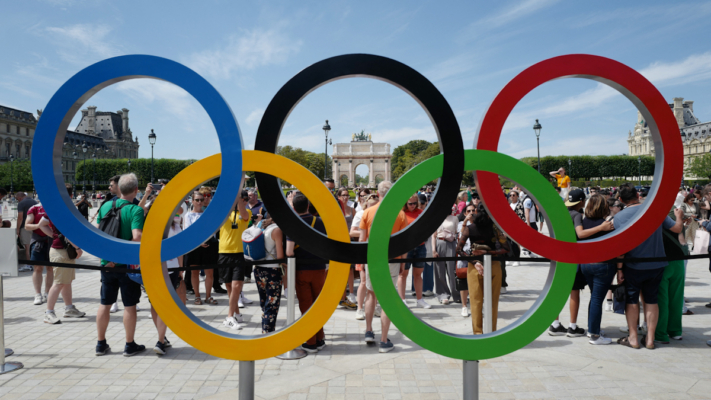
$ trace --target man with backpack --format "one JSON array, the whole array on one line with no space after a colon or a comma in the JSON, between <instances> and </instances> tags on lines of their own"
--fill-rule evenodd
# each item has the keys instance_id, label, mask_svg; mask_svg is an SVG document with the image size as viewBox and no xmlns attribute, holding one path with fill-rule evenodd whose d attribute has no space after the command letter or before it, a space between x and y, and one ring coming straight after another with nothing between
<instances>
[{"instance_id":1,"label":"man with backpack","mask_svg":"<svg viewBox=\"0 0 711 400\"><path fill-rule=\"evenodd\" d=\"M134 336L137 318L136 307L140 300L141 292L140 285L129 278L127 274L101 271L101 302L97 314L97 320L98 342L96 348L96 355L105 355L110 347L106 341L106 333L110 318L110 307L116 302L120 289L124 310L123 320L126 336L126 344L124 350L124 356L132 356L144 351L146 346L134 343ZM130 241L140 242L144 220L144 210L133 203L138 190L138 180L135 174L130 173L121 176L118 182L120 196L102 205L97 214L99 229L111 236ZM127 268L127 266L102 259L100 265L111 268L116 267Z\"/></svg>"},{"instance_id":2,"label":"man with backpack","mask_svg":"<svg viewBox=\"0 0 711 400\"><path fill-rule=\"evenodd\" d=\"M225 284L228 294L229 302L228 315L223 323L226 327L235 330L241 329L244 323L243 316L239 311L241 294L245 278L245 274L248 269L245 260L242 239L242 233L248 228L252 214L247 208L247 193L243 190L239 197L235 201L234 208L220 229L218 264L225 265L219 268L219 277Z\"/></svg>"}]
</instances>

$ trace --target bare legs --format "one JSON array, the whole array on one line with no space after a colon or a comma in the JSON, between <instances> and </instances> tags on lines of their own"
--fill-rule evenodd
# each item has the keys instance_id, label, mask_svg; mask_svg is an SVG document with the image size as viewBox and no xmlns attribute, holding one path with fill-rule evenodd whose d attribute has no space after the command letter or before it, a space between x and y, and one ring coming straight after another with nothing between
<instances>
[{"instance_id":1,"label":"bare legs","mask_svg":"<svg viewBox=\"0 0 711 400\"><path fill-rule=\"evenodd\" d=\"M36 294L41 294L42 278L42 272L44 268L47 271L45 279L45 293L48 293L52 286L53 280L53 267L37 266L33 266L33 276L32 278L34 287Z\"/></svg>"}]
</instances>

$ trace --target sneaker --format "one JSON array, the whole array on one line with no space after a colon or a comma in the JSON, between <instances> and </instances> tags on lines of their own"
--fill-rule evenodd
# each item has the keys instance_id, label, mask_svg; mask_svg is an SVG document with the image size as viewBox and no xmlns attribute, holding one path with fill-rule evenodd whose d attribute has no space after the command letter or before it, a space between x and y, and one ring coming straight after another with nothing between
<instances>
[{"instance_id":1,"label":"sneaker","mask_svg":"<svg viewBox=\"0 0 711 400\"><path fill-rule=\"evenodd\" d=\"M166 348L168 347L165 343L161 343L159 340L154 347L153 349L156 354L161 355L165 355L166 353Z\"/></svg>"},{"instance_id":2,"label":"sneaker","mask_svg":"<svg viewBox=\"0 0 711 400\"><path fill-rule=\"evenodd\" d=\"M365 341L368 345L369 344L375 343L375 337L373 331L366 331L365 336Z\"/></svg>"},{"instance_id":3,"label":"sneaker","mask_svg":"<svg viewBox=\"0 0 711 400\"><path fill-rule=\"evenodd\" d=\"M32 267L29 265L22 265L18 268L18 272L26 272L33 271Z\"/></svg>"},{"instance_id":4,"label":"sneaker","mask_svg":"<svg viewBox=\"0 0 711 400\"><path fill-rule=\"evenodd\" d=\"M244 320L244 316L245 315L241 314L234 313L233 316L238 324L243 327L247 325L245 321Z\"/></svg>"},{"instance_id":5,"label":"sneaker","mask_svg":"<svg viewBox=\"0 0 711 400\"><path fill-rule=\"evenodd\" d=\"M317 341L317 342L316 346L319 351L324 349L326 347L326 343L325 340L320 340L322 341Z\"/></svg>"},{"instance_id":6,"label":"sneaker","mask_svg":"<svg viewBox=\"0 0 711 400\"><path fill-rule=\"evenodd\" d=\"M82 312L75 308L76 307L73 307L69 308L65 308L65 311L63 315L64 318L80 318L85 316L87 314L84 312Z\"/></svg>"},{"instance_id":7,"label":"sneaker","mask_svg":"<svg viewBox=\"0 0 711 400\"><path fill-rule=\"evenodd\" d=\"M603 336L605 336L605 334L604 330L601 329L600 331L600 335ZM588 331L586 335L587 335L588 338L591 338L592 334Z\"/></svg>"},{"instance_id":8,"label":"sneaker","mask_svg":"<svg viewBox=\"0 0 711 400\"><path fill-rule=\"evenodd\" d=\"M357 298L355 294L351 293L347 296L347 298L348 300L355 304L357 304Z\"/></svg>"},{"instance_id":9,"label":"sneaker","mask_svg":"<svg viewBox=\"0 0 711 400\"><path fill-rule=\"evenodd\" d=\"M42 295L40 294L36 294L34 298L34 305L41 305L42 303Z\"/></svg>"},{"instance_id":10,"label":"sneaker","mask_svg":"<svg viewBox=\"0 0 711 400\"><path fill-rule=\"evenodd\" d=\"M365 318L365 314L363 310L364 309L360 309L356 311L355 319L358 320L364 320Z\"/></svg>"},{"instance_id":11,"label":"sneaker","mask_svg":"<svg viewBox=\"0 0 711 400\"><path fill-rule=\"evenodd\" d=\"M418 307L426 309L430 309L433 307L423 299L419 299L416 303Z\"/></svg>"},{"instance_id":12,"label":"sneaker","mask_svg":"<svg viewBox=\"0 0 711 400\"><path fill-rule=\"evenodd\" d=\"M682 336L680 335L678 336L670 336L671 339L680 341L681 339L682 341Z\"/></svg>"},{"instance_id":13,"label":"sneaker","mask_svg":"<svg viewBox=\"0 0 711 400\"><path fill-rule=\"evenodd\" d=\"M135 305L136 311L137 312L142 311L142 310L138 304Z\"/></svg>"},{"instance_id":14,"label":"sneaker","mask_svg":"<svg viewBox=\"0 0 711 400\"><path fill-rule=\"evenodd\" d=\"M164 337L164 344L166 348L172 347L172 345L167 338L168 337Z\"/></svg>"},{"instance_id":15,"label":"sneaker","mask_svg":"<svg viewBox=\"0 0 711 400\"><path fill-rule=\"evenodd\" d=\"M407 301L408 300L402 299L404 305L409 308Z\"/></svg>"},{"instance_id":16,"label":"sneaker","mask_svg":"<svg viewBox=\"0 0 711 400\"><path fill-rule=\"evenodd\" d=\"M253 301L244 296L243 292L241 293L240 294L240 300L241 300L243 304L252 304L253 302Z\"/></svg>"},{"instance_id":17,"label":"sneaker","mask_svg":"<svg viewBox=\"0 0 711 400\"><path fill-rule=\"evenodd\" d=\"M339 306L344 307L344 308L354 310L352 309L357 309L357 305L349 300L347 297L345 300L340 301Z\"/></svg>"},{"instance_id":18,"label":"sneaker","mask_svg":"<svg viewBox=\"0 0 711 400\"><path fill-rule=\"evenodd\" d=\"M302 349L308 353L317 353L319 349L318 349L317 345L309 345L306 343L305 343L301 345L301 349Z\"/></svg>"},{"instance_id":19,"label":"sneaker","mask_svg":"<svg viewBox=\"0 0 711 400\"><path fill-rule=\"evenodd\" d=\"M226 317L225 321L223 321L223 325L233 330L241 330L242 326L236 321L234 317Z\"/></svg>"},{"instance_id":20,"label":"sneaker","mask_svg":"<svg viewBox=\"0 0 711 400\"><path fill-rule=\"evenodd\" d=\"M381 310L381 306L378 304L377 304L374 311L374 316L380 318L382 309Z\"/></svg>"},{"instance_id":21,"label":"sneaker","mask_svg":"<svg viewBox=\"0 0 711 400\"><path fill-rule=\"evenodd\" d=\"M434 295L434 293L430 290L426 290L428 291L423 292L423 297L433 297Z\"/></svg>"},{"instance_id":22,"label":"sneaker","mask_svg":"<svg viewBox=\"0 0 711 400\"><path fill-rule=\"evenodd\" d=\"M119 303L113 303L110 310L110 313L115 313L119 311L118 304Z\"/></svg>"},{"instance_id":23,"label":"sneaker","mask_svg":"<svg viewBox=\"0 0 711 400\"><path fill-rule=\"evenodd\" d=\"M467 307L462 307L461 315L464 317L468 317L470 315L468 310Z\"/></svg>"},{"instance_id":24,"label":"sneaker","mask_svg":"<svg viewBox=\"0 0 711 400\"><path fill-rule=\"evenodd\" d=\"M520 266L519 262L515 261L511 263L512 268L513 267L516 267Z\"/></svg>"},{"instance_id":25,"label":"sneaker","mask_svg":"<svg viewBox=\"0 0 711 400\"><path fill-rule=\"evenodd\" d=\"M213 293L222 294L227 294L227 290L223 288L220 286L216 287L218 288L213 288Z\"/></svg>"},{"instance_id":26,"label":"sneaker","mask_svg":"<svg viewBox=\"0 0 711 400\"><path fill-rule=\"evenodd\" d=\"M43 303L47 303L47 299L48 293L44 293L42 296L42 301Z\"/></svg>"},{"instance_id":27,"label":"sneaker","mask_svg":"<svg viewBox=\"0 0 711 400\"><path fill-rule=\"evenodd\" d=\"M394 348L394 344L389 340L391 339L387 339L387 342L380 342L379 349L379 353L386 353L392 351Z\"/></svg>"},{"instance_id":28,"label":"sneaker","mask_svg":"<svg viewBox=\"0 0 711 400\"><path fill-rule=\"evenodd\" d=\"M193 295L195 294L194 290L192 289L187 289L186 292L186 294Z\"/></svg>"},{"instance_id":29,"label":"sneaker","mask_svg":"<svg viewBox=\"0 0 711 400\"><path fill-rule=\"evenodd\" d=\"M284 294L282 294L284 298L287 298L287 290L289 289L285 288L284 287L283 293Z\"/></svg>"},{"instance_id":30,"label":"sneaker","mask_svg":"<svg viewBox=\"0 0 711 400\"><path fill-rule=\"evenodd\" d=\"M139 345L135 343L135 340L134 342L126 344L124 350L123 354L125 357L129 357L133 356L142 352L146 349L144 345Z\"/></svg>"},{"instance_id":31,"label":"sneaker","mask_svg":"<svg viewBox=\"0 0 711 400\"><path fill-rule=\"evenodd\" d=\"M53 324L60 324L61 320L57 317L54 311L50 312L46 312L44 318L44 323Z\"/></svg>"},{"instance_id":32,"label":"sneaker","mask_svg":"<svg viewBox=\"0 0 711 400\"><path fill-rule=\"evenodd\" d=\"M576 329L569 328L568 327L566 336L571 337L578 337L585 336L585 329L578 327L574 328Z\"/></svg>"},{"instance_id":33,"label":"sneaker","mask_svg":"<svg viewBox=\"0 0 711 400\"><path fill-rule=\"evenodd\" d=\"M609 300L606 300L604 306L604 311L610 312L613 311L613 302Z\"/></svg>"},{"instance_id":34,"label":"sneaker","mask_svg":"<svg viewBox=\"0 0 711 400\"><path fill-rule=\"evenodd\" d=\"M553 325L549 326L548 333L551 336L562 336L566 334L568 330L561 324L556 328Z\"/></svg>"},{"instance_id":35,"label":"sneaker","mask_svg":"<svg viewBox=\"0 0 711 400\"><path fill-rule=\"evenodd\" d=\"M449 303L449 296L445 294L438 296L439 302L444 305L450 304Z\"/></svg>"},{"instance_id":36,"label":"sneaker","mask_svg":"<svg viewBox=\"0 0 711 400\"><path fill-rule=\"evenodd\" d=\"M591 335L589 342L590 344L595 345L607 345L612 343L612 339L605 337L601 335Z\"/></svg>"},{"instance_id":37,"label":"sneaker","mask_svg":"<svg viewBox=\"0 0 711 400\"><path fill-rule=\"evenodd\" d=\"M204 282L205 280L205 275L201 275L203 274L199 275L199 278L200 282Z\"/></svg>"},{"instance_id":38,"label":"sneaker","mask_svg":"<svg viewBox=\"0 0 711 400\"><path fill-rule=\"evenodd\" d=\"M104 355L109 351L110 347L106 342L104 339L103 343L99 341L98 343L97 341L96 351L95 355L100 356Z\"/></svg>"},{"instance_id":39,"label":"sneaker","mask_svg":"<svg viewBox=\"0 0 711 400\"><path fill-rule=\"evenodd\" d=\"M502 287L500 291L500 294L507 294L508 290L507 292L507 287Z\"/></svg>"},{"instance_id":40,"label":"sneaker","mask_svg":"<svg viewBox=\"0 0 711 400\"><path fill-rule=\"evenodd\" d=\"M620 327L619 330L624 333L629 333L629 329L628 326L622 326L624 327ZM638 332L638 334L643 334L645 331L646 330L642 327L638 326L637 330Z\"/></svg>"}]
</instances>

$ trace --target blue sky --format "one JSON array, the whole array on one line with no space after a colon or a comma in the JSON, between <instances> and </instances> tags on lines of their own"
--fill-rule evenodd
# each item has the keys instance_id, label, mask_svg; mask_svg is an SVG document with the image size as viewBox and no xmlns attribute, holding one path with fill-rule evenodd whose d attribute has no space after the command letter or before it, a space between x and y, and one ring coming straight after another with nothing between
<instances>
[{"instance_id":1,"label":"blue sky","mask_svg":"<svg viewBox=\"0 0 711 400\"><path fill-rule=\"evenodd\" d=\"M80 69L106 58L127 54L152 54L181 62L202 74L228 101L240 125L246 148L252 148L261 114L280 87L302 69L325 58L346 53L371 53L396 59L419 71L434 83L449 102L458 119L466 148L472 148L475 132L485 110L501 88L519 72L538 61L563 54L586 53L613 58L641 72L657 86L669 103L676 96L695 101L695 114L703 121L711 120L711 44L707 41L711 2L568 2L556 0L480 2L354 2L350 1L254 2L213 1L191 2L136 2L48 0L4 3L0 33L4 39L0 45L0 104L33 112L44 107L56 89ZM542 123L541 154L627 154L626 136L637 120L634 106L615 91L583 79L565 79L547 83L531 92L515 109L505 126L499 151L518 157L536 155L536 140L531 128L537 117ZM324 146L322 126L326 118L331 122L333 142L348 142L352 133L366 130L376 142L389 142L394 147L413 139L437 140L427 114L406 93L384 82L363 78L335 81L311 93L291 113L279 142L322 153ZM187 93L168 83L142 79L122 83L106 88L87 102L104 111L130 108L130 126L142 144L139 156L151 157L147 136L153 128L158 136L154 155L169 158L201 158L220 151L216 134L204 110Z\"/></svg>"}]
</instances>

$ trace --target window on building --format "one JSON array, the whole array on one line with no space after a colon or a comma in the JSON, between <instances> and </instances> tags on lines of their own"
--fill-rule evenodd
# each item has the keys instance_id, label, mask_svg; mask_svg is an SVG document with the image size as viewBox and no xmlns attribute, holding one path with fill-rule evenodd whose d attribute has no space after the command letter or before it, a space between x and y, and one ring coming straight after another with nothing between
<instances>
[{"instance_id":1,"label":"window on building","mask_svg":"<svg viewBox=\"0 0 711 400\"><path fill-rule=\"evenodd\" d=\"M25 147L25 157L28 158L30 157L30 147L31 146L27 145Z\"/></svg>"}]
</instances>

